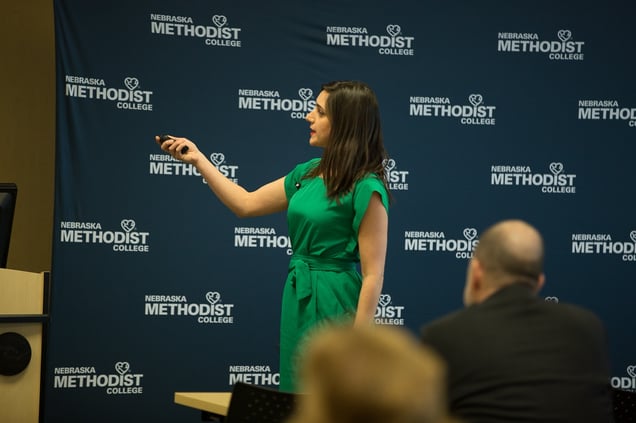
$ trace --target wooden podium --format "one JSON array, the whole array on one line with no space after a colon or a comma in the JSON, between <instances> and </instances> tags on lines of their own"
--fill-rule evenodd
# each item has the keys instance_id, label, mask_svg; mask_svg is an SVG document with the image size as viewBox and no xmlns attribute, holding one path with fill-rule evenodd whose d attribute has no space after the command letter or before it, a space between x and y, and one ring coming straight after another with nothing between
<instances>
[{"instance_id":1,"label":"wooden podium","mask_svg":"<svg viewBox=\"0 0 636 423\"><path fill-rule=\"evenodd\" d=\"M43 421L42 408L43 403L42 394L44 389L43 380L50 301L50 272L34 273L0 268L0 422L36 423Z\"/></svg>"}]
</instances>

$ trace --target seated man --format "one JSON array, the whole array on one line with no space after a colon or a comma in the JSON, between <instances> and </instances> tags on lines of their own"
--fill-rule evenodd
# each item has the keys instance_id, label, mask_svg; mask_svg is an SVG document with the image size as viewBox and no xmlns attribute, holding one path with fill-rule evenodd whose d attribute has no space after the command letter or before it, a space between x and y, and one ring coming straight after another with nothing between
<instances>
[{"instance_id":1,"label":"seated man","mask_svg":"<svg viewBox=\"0 0 636 423\"><path fill-rule=\"evenodd\" d=\"M602 324L594 314L577 306L546 302L536 295L544 284L543 263L543 240L537 230L523 221L509 220L494 225L482 234L468 267L464 295L465 308L424 326L421 331L421 341L437 350L448 363L449 410L467 422L567 422L606 423L612 421L609 391L609 368L605 334Z\"/></svg>"}]
</instances>

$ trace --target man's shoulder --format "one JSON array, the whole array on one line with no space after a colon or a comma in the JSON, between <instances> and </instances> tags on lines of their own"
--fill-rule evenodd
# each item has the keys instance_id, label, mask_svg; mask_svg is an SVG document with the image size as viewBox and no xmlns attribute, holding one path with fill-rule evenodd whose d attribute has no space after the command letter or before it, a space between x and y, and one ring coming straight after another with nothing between
<instances>
[{"instance_id":1,"label":"man's shoulder","mask_svg":"<svg viewBox=\"0 0 636 423\"><path fill-rule=\"evenodd\" d=\"M472 318L477 310L474 306L453 311L441 317L435 319L422 325L420 329L422 336L439 333L446 333L450 328L463 326L472 321Z\"/></svg>"},{"instance_id":2,"label":"man's shoulder","mask_svg":"<svg viewBox=\"0 0 636 423\"><path fill-rule=\"evenodd\" d=\"M600 318L596 313L589 309L577 304L565 303L554 303L546 302L544 308L547 314L551 315L553 319L559 319L563 321L569 321L593 328L599 328L603 326L603 324Z\"/></svg>"}]
</instances>

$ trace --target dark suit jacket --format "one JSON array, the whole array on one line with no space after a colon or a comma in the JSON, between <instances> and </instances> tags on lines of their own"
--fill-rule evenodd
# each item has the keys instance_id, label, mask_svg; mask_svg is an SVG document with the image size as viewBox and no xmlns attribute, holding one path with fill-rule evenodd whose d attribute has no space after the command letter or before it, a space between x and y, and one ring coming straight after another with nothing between
<instances>
[{"instance_id":1,"label":"dark suit jacket","mask_svg":"<svg viewBox=\"0 0 636 423\"><path fill-rule=\"evenodd\" d=\"M499 423L539 422L606 423L612 421L609 388L610 373L606 347L605 331L599 319L592 313L576 306L547 302L533 294L526 284L514 284L499 291L480 304L471 306L440 319L422 328L421 334L423 342L433 347L446 359L449 367L449 399L451 412L469 422Z\"/></svg>"}]
</instances>

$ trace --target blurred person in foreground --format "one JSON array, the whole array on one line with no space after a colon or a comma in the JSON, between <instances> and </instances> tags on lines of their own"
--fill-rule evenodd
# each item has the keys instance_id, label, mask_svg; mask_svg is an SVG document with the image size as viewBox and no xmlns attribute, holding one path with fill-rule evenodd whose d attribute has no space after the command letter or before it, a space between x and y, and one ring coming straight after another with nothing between
<instances>
[{"instance_id":1,"label":"blurred person in foreground","mask_svg":"<svg viewBox=\"0 0 636 423\"><path fill-rule=\"evenodd\" d=\"M289 423L447 423L456 422L448 418L446 410L445 385L445 365L438 355L428 348L421 346L416 337L405 330L395 327L375 326L357 328L331 325L318 329L308 341L303 358L299 366L301 387L304 395L300 395L297 408Z\"/></svg>"},{"instance_id":2,"label":"blurred person in foreground","mask_svg":"<svg viewBox=\"0 0 636 423\"><path fill-rule=\"evenodd\" d=\"M546 281L543 271L544 248L541 234L533 227L522 220L508 220L497 223L483 232L468 267L464 293L465 308L424 326L421 331L422 342L439 352L448 364L448 395L450 411L467 422L568 422L605 423L612 422L609 380L610 376L605 330L599 318L593 313L578 306L545 301L537 295Z\"/></svg>"}]
</instances>

